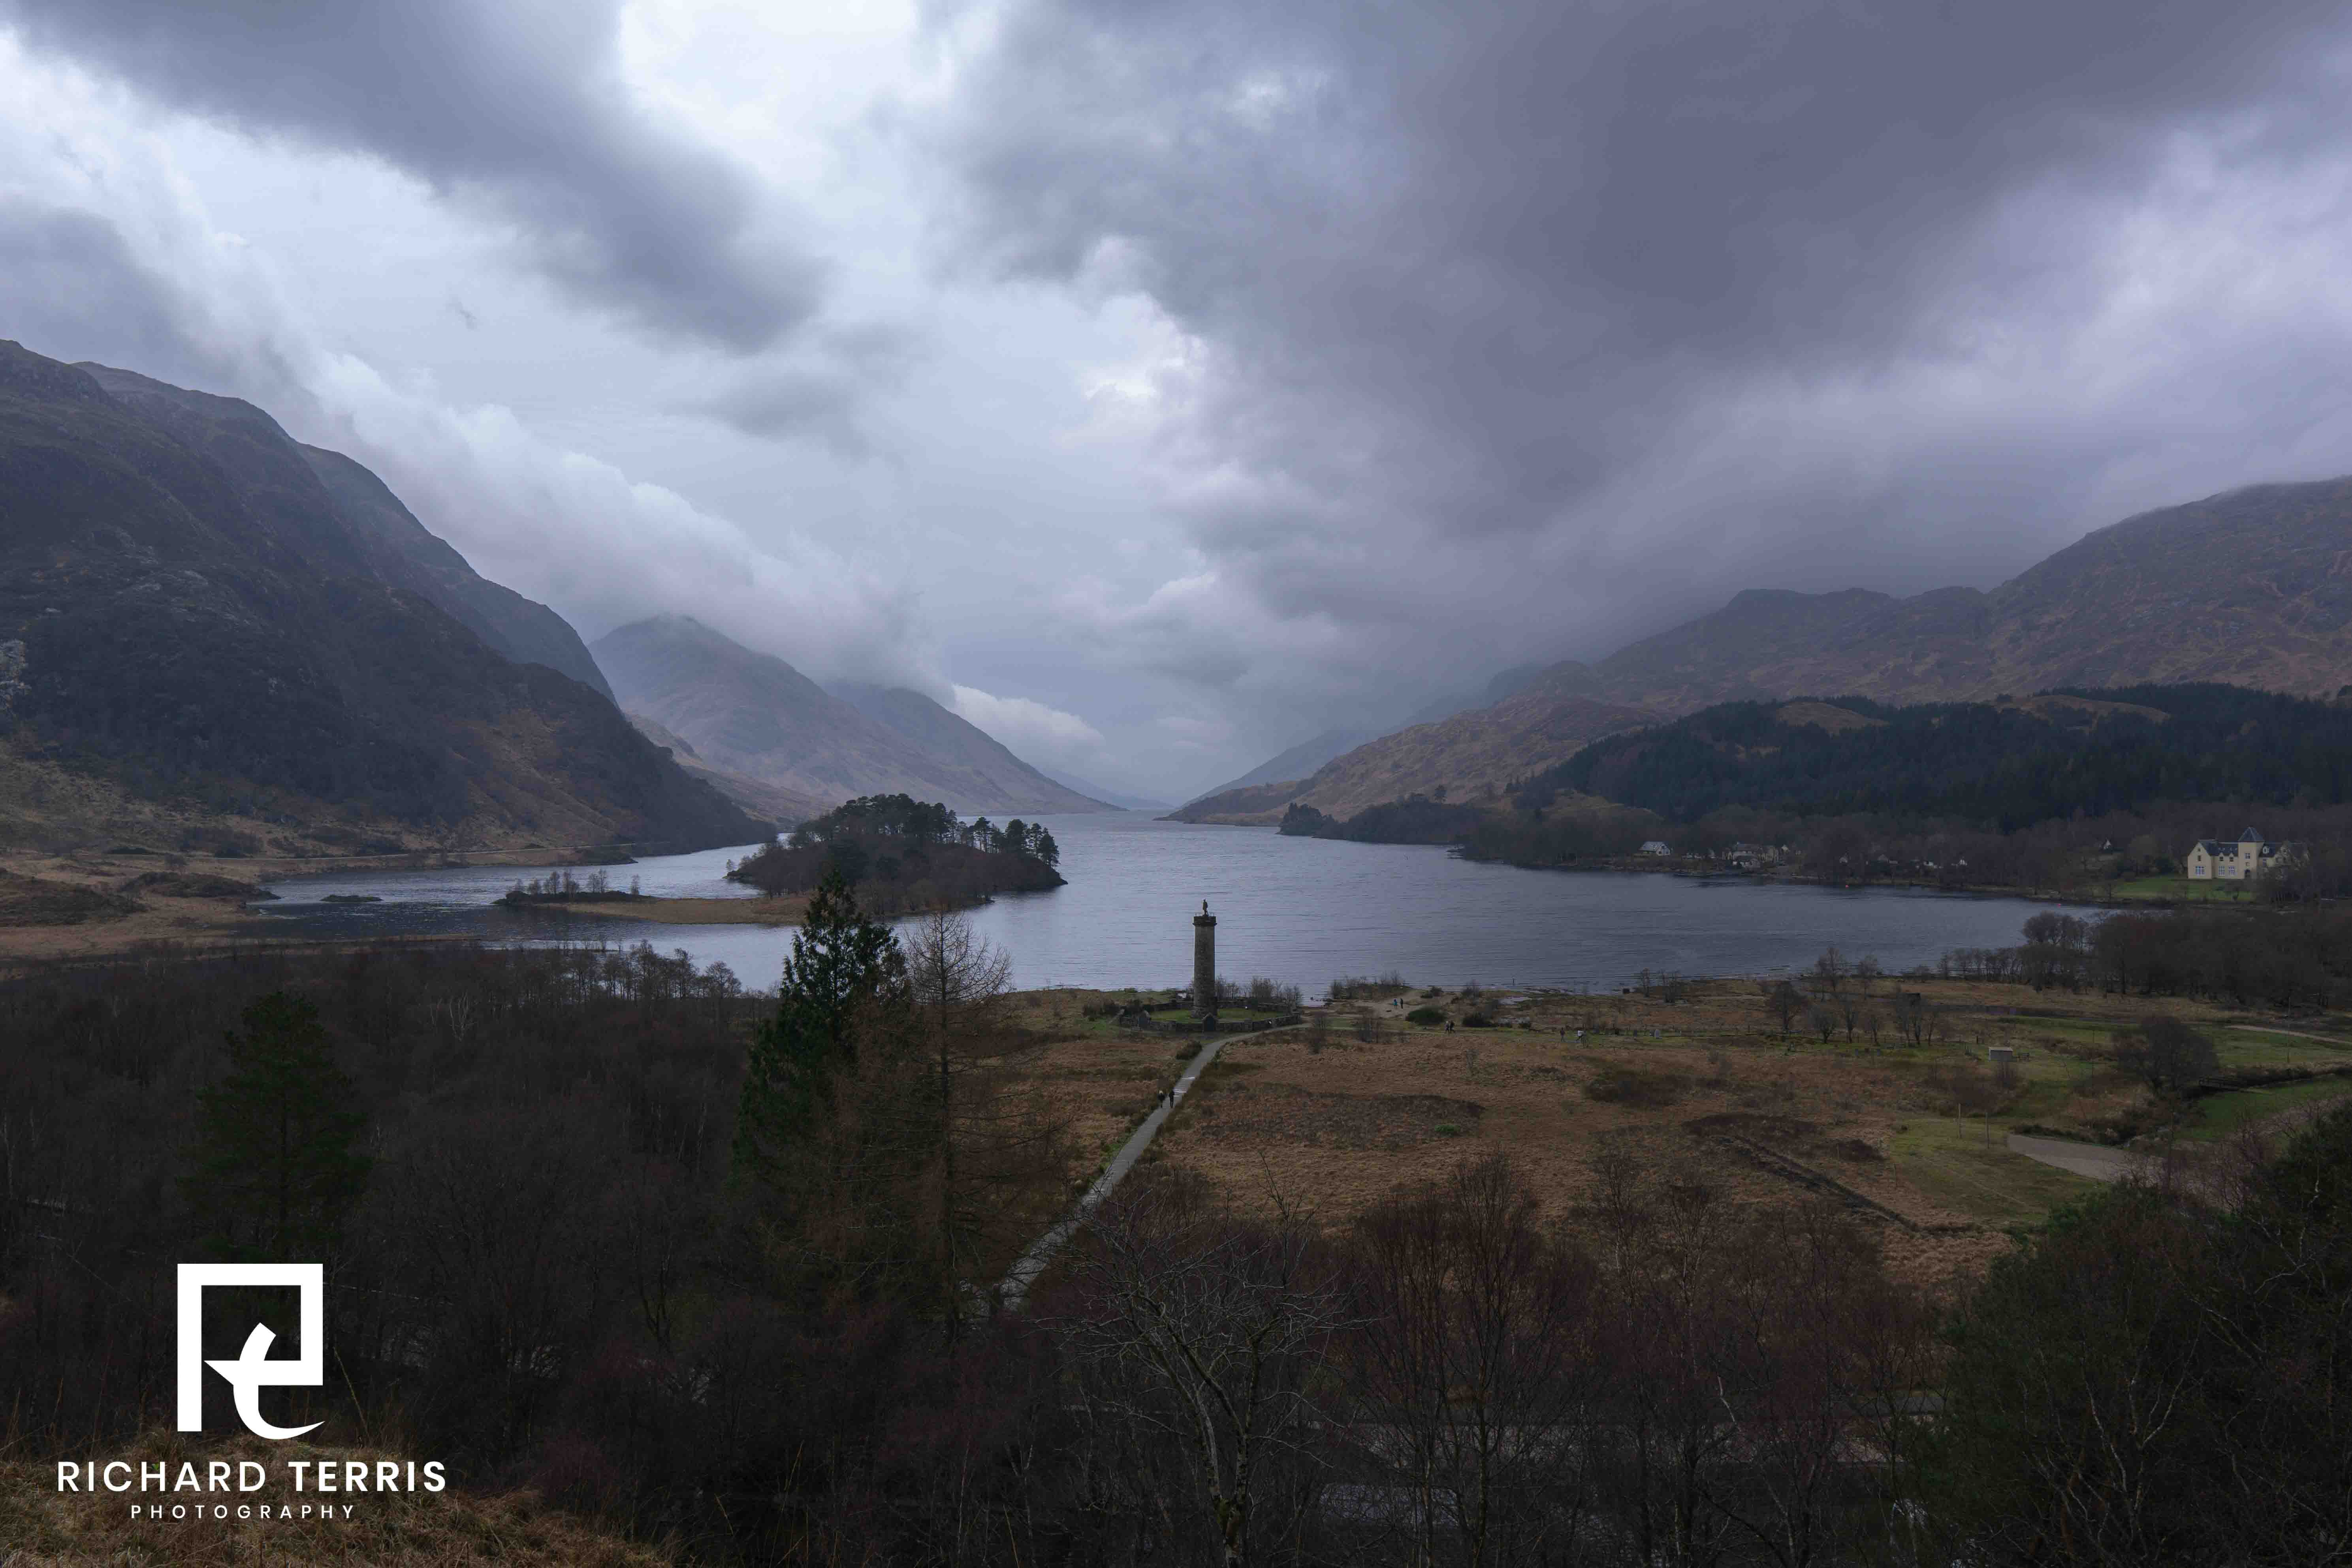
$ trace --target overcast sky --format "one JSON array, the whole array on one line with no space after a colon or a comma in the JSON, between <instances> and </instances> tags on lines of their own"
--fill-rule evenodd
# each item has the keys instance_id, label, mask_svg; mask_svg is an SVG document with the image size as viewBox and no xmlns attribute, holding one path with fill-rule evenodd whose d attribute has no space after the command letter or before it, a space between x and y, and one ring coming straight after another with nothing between
<instances>
[{"instance_id":1,"label":"overcast sky","mask_svg":"<svg viewBox=\"0 0 2352 1568\"><path fill-rule=\"evenodd\" d=\"M649 612L687 611L811 671L918 683L1041 763L1168 798L1192 794L1326 726L1376 721L1523 660L1599 656L1750 587L1991 585L2094 526L2242 482L2352 472L2352 16L2341 4L1562 0L1024 0L698 4L691 0L0 0L0 337L255 400L299 435L365 460L485 574L553 605L590 637Z\"/></svg>"}]
</instances>

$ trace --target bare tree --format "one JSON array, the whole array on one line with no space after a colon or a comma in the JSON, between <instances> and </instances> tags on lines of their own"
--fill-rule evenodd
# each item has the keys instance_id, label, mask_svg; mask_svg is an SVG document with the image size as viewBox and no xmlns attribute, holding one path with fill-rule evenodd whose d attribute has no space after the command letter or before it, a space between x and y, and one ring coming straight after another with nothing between
<instances>
[{"instance_id":1,"label":"bare tree","mask_svg":"<svg viewBox=\"0 0 2352 1568\"><path fill-rule=\"evenodd\" d=\"M1283 1497L1286 1468L1295 1480L1314 1426L1306 1385L1345 1319L1344 1299L1322 1247L1307 1226L1286 1214L1269 1226L1246 1222L1210 1205L1197 1179L1163 1173L1129 1185L1091 1215L1073 1272L1070 1312L1059 1321L1092 1415L1172 1438L1184 1456L1191 1480L1191 1522L1209 1534L1218 1562L1245 1565L1283 1521L1265 1505Z\"/></svg>"},{"instance_id":2,"label":"bare tree","mask_svg":"<svg viewBox=\"0 0 2352 1568\"><path fill-rule=\"evenodd\" d=\"M1852 973L1864 996L1870 995L1878 981L1883 977L1884 970L1874 955L1866 954L1853 964Z\"/></svg>"},{"instance_id":3,"label":"bare tree","mask_svg":"<svg viewBox=\"0 0 2352 1568\"><path fill-rule=\"evenodd\" d=\"M1389 1468L1402 1471L1412 1493L1411 1561L1428 1563L1452 1553L1474 1567L1520 1562L1556 1562L1572 1550L1591 1506L1582 1474L1587 1447L1568 1438L1570 1415L1589 1398L1599 1370L1591 1351L1594 1269L1581 1252L1560 1244L1540 1227L1538 1203L1505 1157L1460 1165L1444 1183L1398 1195L1359 1220L1353 1287L1358 1325L1346 1338L1348 1368Z\"/></svg>"},{"instance_id":4,"label":"bare tree","mask_svg":"<svg viewBox=\"0 0 2352 1568\"><path fill-rule=\"evenodd\" d=\"M1009 1027L1010 955L978 936L961 914L936 910L916 918L902 933L915 1040L926 1074L933 1130L932 1219L947 1331L952 1340L963 1319L963 1283L997 1260L988 1251L1013 1226L1027 1225L1035 1200L1057 1194L1062 1168L1060 1126L1039 1097L1014 1094L1009 1073L1039 1045Z\"/></svg>"}]
</instances>

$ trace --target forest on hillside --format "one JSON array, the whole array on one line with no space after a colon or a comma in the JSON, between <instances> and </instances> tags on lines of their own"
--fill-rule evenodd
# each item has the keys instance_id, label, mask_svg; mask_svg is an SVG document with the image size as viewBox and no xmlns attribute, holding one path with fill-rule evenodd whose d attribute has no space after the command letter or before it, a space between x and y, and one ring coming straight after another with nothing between
<instances>
[{"instance_id":1,"label":"forest on hillside","mask_svg":"<svg viewBox=\"0 0 2352 1568\"><path fill-rule=\"evenodd\" d=\"M1803 718L1824 704L1745 701L1721 704L1667 724L1608 737L1528 781L1515 795L1521 810L1541 811L1564 793L1599 796L1688 825L1730 806L1795 816L1881 816L1956 821L2008 833L2044 822L2135 811L2160 802L2317 807L2352 800L2352 708L2214 683L2072 690L2049 695L2084 702L1940 703L1895 708L1853 697L1827 702L1864 721L1833 728Z\"/></svg>"},{"instance_id":2,"label":"forest on hillside","mask_svg":"<svg viewBox=\"0 0 2352 1568\"><path fill-rule=\"evenodd\" d=\"M2137 878L2175 874L2198 838L2235 837L2248 826L2304 852L2247 892L2272 900L2335 897L2352 891L2352 709L2217 684L2086 690L2028 699L2028 704L1977 703L1893 708L1850 697L1831 704L1727 703L1672 723L1601 740L1514 791L1507 809L1486 814L1460 837L1465 856L1538 868L1620 860L1651 839L1669 842L1677 857L1718 860L1738 845L1761 846L1780 869L1844 883L1895 880L1951 888L2006 888L2089 896Z\"/></svg>"}]
</instances>

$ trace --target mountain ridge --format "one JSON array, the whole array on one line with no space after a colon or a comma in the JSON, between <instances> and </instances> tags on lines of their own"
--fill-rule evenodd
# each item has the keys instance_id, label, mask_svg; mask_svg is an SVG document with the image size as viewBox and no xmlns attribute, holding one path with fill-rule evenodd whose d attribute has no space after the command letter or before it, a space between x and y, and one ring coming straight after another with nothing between
<instances>
[{"instance_id":1,"label":"mountain ridge","mask_svg":"<svg viewBox=\"0 0 2352 1568\"><path fill-rule=\"evenodd\" d=\"M646 618L618 628L594 642L591 649L626 708L690 742L701 764L833 805L859 795L901 793L964 811L1026 813L1115 810L1046 780L996 742L929 699L905 689L856 688L886 716L876 718L777 658L745 647L690 616L672 615Z\"/></svg>"},{"instance_id":2,"label":"mountain ridge","mask_svg":"<svg viewBox=\"0 0 2352 1568\"><path fill-rule=\"evenodd\" d=\"M1894 704L1984 700L2063 687L2100 688L2216 681L2306 697L2333 697L2352 680L2352 478L2247 486L2134 515L2093 531L1991 590L1948 586L1903 597L1858 587L1817 593L1762 587L1742 590L1717 610L1636 641L1596 662L1560 661L1506 700L1443 721L1460 729L1441 747L1409 729L1335 759L1274 806L1261 786L1237 815L1205 798L1183 808L1181 819L1274 821L1291 799L1341 817L1365 806L1361 781L1393 777L1402 793L1482 792L1499 775L1527 776L1562 759L1544 755L1561 735L1597 718L1585 703L1645 711L1654 722L1730 700L1780 700L1830 691Z\"/></svg>"},{"instance_id":3,"label":"mountain ridge","mask_svg":"<svg viewBox=\"0 0 2352 1568\"><path fill-rule=\"evenodd\" d=\"M704 847L751 841L764 828L645 742L604 694L542 663L514 663L399 570L382 571L382 548L347 520L289 436L258 407L117 372L100 376L0 341L0 734L27 790L70 794L75 773L213 824L244 822L243 837L305 847L381 832L449 846L638 842ZM0 801L0 833L19 840L107 831L103 819L74 824Z\"/></svg>"}]
</instances>

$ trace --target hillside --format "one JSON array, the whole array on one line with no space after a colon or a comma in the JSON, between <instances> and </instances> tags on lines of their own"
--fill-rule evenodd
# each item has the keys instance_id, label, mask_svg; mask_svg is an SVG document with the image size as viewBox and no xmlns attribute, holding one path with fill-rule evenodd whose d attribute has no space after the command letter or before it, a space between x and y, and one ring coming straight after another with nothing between
<instances>
[{"instance_id":1,"label":"hillside","mask_svg":"<svg viewBox=\"0 0 2352 1568\"><path fill-rule=\"evenodd\" d=\"M627 716L632 725L656 745L669 751L675 762L689 776L704 781L749 813L786 828L825 811L827 802L707 764L688 742L646 716L630 712Z\"/></svg>"},{"instance_id":2,"label":"hillside","mask_svg":"<svg viewBox=\"0 0 2352 1568\"><path fill-rule=\"evenodd\" d=\"M1859 698L1779 706L1750 701L1718 705L1665 725L1602 740L1530 781L1517 804L1541 811L1560 793L1598 796L1689 824L1732 806L1799 816L1878 814L1906 819L1949 819L2001 830L2141 809L2160 802L2326 806L2352 800L2352 708L2217 684L2137 687L1993 702L1885 707Z\"/></svg>"},{"instance_id":3,"label":"hillside","mask_svg":"<svg viewBox=\"0 0 2352 1568\"><path fill-rule=\"evenodd\" d=\"M0 806L0 834L56 843L110 832L102 814L59 813L61 797L166 802L193 819L239 822L289 852L369 834L446 846L652 842L719 846L761 837L761 826L645 742L602 693L540 663L512 663L435 599L337 505L301 451L262 410L110 372L118 397L92 374L0 342L0 726L19 786Z\"/></svg>"},{"instance_id":4,"label":"hillside","mask_svg":"<svg viewBox=\"0 0 2352 1568\"><path fill-rule=\"evenodd\" d=\"M86 363L79 364L110 396L219 465L246 504L310 552L314 563L372 575L386 585L416 593L472 630L487 646L512 662L544 664L612 699L612 694L574 629L551 609L478 575L457 551L426 529L378 476L344 454L292 442L267 414L239 400L183 389L128 371Z\"/></svg>"},{"instance_id":5,"label":"hillside","mask_svg":"<svg viewBox=\"0 0 2352 1568\"><path fill-rule=\"evenodd\" d=\"M1328 763L1377 737L1360 731L1330 729L1286 749L1248 773L1209 790L1187 803L1184 811L1236 792L1306 779Z\"/></svg>"},{"instance_id":6,"label":"hillside","mask_svg":"<svg viewBox=\"0 0 2352 1568\"><path fill-rule=\"evenodd\" d=\"M923 693L906 688L886 688L870 684L837 683L827 689L870 719L907 738L936 760L962 767L993 784L1003 794L1003 808L1035 812L1096 812L1118 808L1065 786L1022 760L1001 742Z\"/></svg>"},{"instance_id":7,"label":"hillside","mask_svg":"<svg viewBox=\"0 0 2352 1568\"><path fill-rule=\"evenodd\" d=\"M686 740L700 764L831 805L862 795L903 794L945 803L960 811L1024 813L1110 809L1045 779L988 737L919 694L863 689L892 721L879 721L817 684L782 659L749 650L691 617L670 616L633 623L596 641L592 650L626 710Z\"/></svg>"},{"instance_id":8,"label":"hillside","mask_svg":"<svg viewBox=\"0 0 2352 1568\"><path fill-rule=\"evenodd\" d=\"M1334 759L1301 781L1249 786L1197 801L1173 815L1178 821L1277 824L1294 804L1342 822L1372 806L1420 795L1461 805L1500 800L1506 791L1541 769L1564 761L1593 739L1662 718L1656 712L1563 692L1548 677L1490 708L1475 710L1381 737Z\"/></svg>"},{"instance_id":9,"label":"hillside","mask_svg":"<svg viewBox=\"0 0 2352 1568\"><path fill-rule=\"evenodd\" d=\"M2352 680L2352 479L2252 487L2134 517L2095 531L1990 592L1953 586L1903 598L1860 589L1815 594L1765 588L1743 591L1718 611L1633 644L1597 662L1556 664L1518 696L1444 721L1454 728L1442 752L1406 730L1335 761L1339 774L1377 787L1390 773L1425 794L1443 782L1458 800L1496 777L1528 776L1542 768L1549 735L1528 707L1557 709L1559 722L1572 731L1588 703L1612 704L1674 717L1728 700L1770 701L1833 691L1893 704L1975 701L2057 689L2219 681L2308 697L2331 697ZM1296 798L1339 817L1373 802L1359 788L1306 788Z\"/></svg>"}]
</instances>

